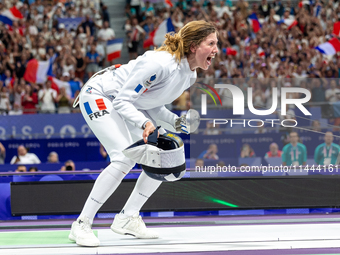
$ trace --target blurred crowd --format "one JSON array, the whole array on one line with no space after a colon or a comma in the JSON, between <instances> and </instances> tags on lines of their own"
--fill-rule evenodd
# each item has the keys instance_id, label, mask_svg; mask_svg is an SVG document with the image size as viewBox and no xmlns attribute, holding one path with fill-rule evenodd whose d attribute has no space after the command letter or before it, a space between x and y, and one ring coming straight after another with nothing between
<instances>
[{"instance_id":1,"label":"blurred crowd","mask_svg":"<svg viewBox=\"0 0 340 255\"><path fill-rule=\"evenodd\" d=\"M249 158L256 158L263 157L269 164L273 166L308 166L309 163L312 171L321 171L321 166L327 166L331 165L331 167L339 163L340 157L339 158L340 147L334 140L333 133L329 131L324 134L323 143L317 144L314 148L308 147L308 154L307 153L307 147L302 142L297 132L293 131L289 133L288 138L289 142L283 145L282 150L279 149L279 145L275 142L272 142L269 146L269 150L263 155L255 152L256 148L254 149L250 144L246 143L242 144L239 158L241 161L240 167L245 166L250 166L244 162L254 163L250 161L242 161L242 159ZM227 163L222 160L230 161L223 152L220 154L220 158L218 154L219 150L217 144L211 143L209 147L200 154L195 160L195 170L203 170L204 165L213 166L216 164L216 167L226 167ZM313 157L308 157L308 155L313 155ZM275 161L272 160L274 157Z\"/></svg>"},{"instance_id":2,"label":"blurred crowd","mask_svg":"<svg viewBox=\"0 0 340 255\"><path fill-rule=\"evenodd\" d=\"M18 1L5 0L0 2L0 13L15 6L24 17L10 25L0 22L0 113L12 115L39 113L62 113L79 112L79 109L74 109L70 107L80 90L84 82L96 72L110 63L106 63L106 41L115 38L114 30L109 27L109 18L107 6L97 0L74 0L58 1L54 0ZM55 79L62 83L71 84L69 90L61 88L54 84L54 79L49 79L42 82L33 82L26 79L25 73L28 62L33 59L40 61L52 61L52 73ZM78 18L82 18L77 25L68 29L59 19L64 18Z\"/></svg>"},{"instance_id":3,"label":"blurred crowd","mask_svg":"<svg viewBox=\"0 0 340 255\"><path fill-rule=\"evenodd\" d=\"M212 85L219 79L230 84L238 84L246 93L247 87L253 87L255 104L259 107L265 107L271 104L271 87L287 86L295 86L304 87L312 91L312 102L332 102L339 101L340 84L338 79L340 64L339 55L329 56L320 53L315 47L338 35L332 34L334 24L340 20L339 2L331 0L327 1L282 1L278 0L270 1L265 0L248 2L243 0L236 1L224 0L220 1L206 0L179 0L173 1L173 7L162 3L157 3L134 1L127 5L126 12L127 18L125 28L128 41L132 43L129 49L131 59L146 50L142 48L142 42L148 38L153 30L166 18L171 17L176 32L189 21L204 19L212 22L217 26L219 33L219 45L220 51L208 71L199 71L199 77L204 83ZM261 25L259 31L254 31L251 21L248 17L254 13ZM179 100L174 103L174 108L183 110L191 106L184 100ZM226 101L222 106L230 106L231 101L227 91L218 91ZM191 95L192 103L199 99L200 89L196 93L192 88ZM296 21L296 25L291 28L281 20ZM268 78L276 78L272 85ZM139 44L139 48L134 46ZM311 80L307 79L318 78Z\"/></svg>"},{"instance_id":4,"label":"blurred crowd","mask_svg":"<svg viewBox=\"0 0 340 255\"><path fill-rule=\"evenodd\" d=\"M312 102L318 103L339 101L340 85L338 81L340 64L339 54L328 56L317 51L315 47L339 35L333 34L334 24L340 20L339 0L286 1L278 0L245 1L217 0L175 0L171 1L155 0L150 1L138 0L127 0L125 9L126 21L124 26L111 28L108 7L98 0L67 0L63 1L51 0L22 1L14 0L7 0L0 2L0 12L14 6L21 12L24 18L11 26L0 24L0 113L7 114L49 113L53 112L66 113L80 110L69 108L84 82L97 71L111 64L106 59L106 42L115 38L115 30L124 30L126 36L123 51L127 52L131 60L151 48L143 48L143 43L163 20L170 17L176 32L189 21L202 19L213 22L219 30L219 53L207 71L198 70L198 76L203 83L213 85L219 79L240 86L245 93L248 87L252 87L254 105L260 107L271 106L271 87L278 86L292 87L297 86L309 89L312 93ZM32 58L42 61L53 58L53 73L58 80L75 84L70 95L63 90L55 91L51 80L41 83L28 82L24 77L27 63ZM173 109L184 110L197 103L201 90L196 91L194 86L190 93L186 92L173 103ZM82 20L76 28L67 29L63 23L57 22L61 18L75 18L80 16ZM225 107L231 107L229 91L219 91ZM255 13L260 25L259 31L255 30L249 16ZM290 28L281 20L296 21L296 25ZM300 97L295 94L291 97Z\"/></svg>"}]
</instances>

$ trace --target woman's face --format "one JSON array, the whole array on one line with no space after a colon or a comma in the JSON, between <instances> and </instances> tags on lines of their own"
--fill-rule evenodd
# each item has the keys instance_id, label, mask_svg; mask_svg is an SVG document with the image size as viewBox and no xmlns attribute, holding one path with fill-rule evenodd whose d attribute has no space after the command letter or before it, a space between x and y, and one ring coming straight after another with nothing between
<instances>
[{"instance_id":1,"label":"woman's face","mask_svg":"<svg viewBox=\"0 0 340 255\"><path fill-rule=\"evenodd\" d=\"M199 67L204 70L208 69L212 62L212 60L218 52L217 42L218 42L217 38L216 33L211 33L205 40L201 42L199 46L195 49L195 56L196 68Z\"/></svg>"},{"instance_id":2,"label":"woman's face","mask_svg":"<svg viewBox=\"0 0 340 255\"><path fill-rule=\"evenodd\" d=\"M250 150L249 146L245 145L244 147L243 145L243 149L244 153L249 154Z\"/></svg>"},{"instance_id":3,"label":"woman's face","mask_svg":"<svg viewBox=\"0 0 340 255\"><path fill-rule=\"evenodd\" d=\"M31 86L29 85L27 85L26 84L25 89L28 95L31 91Z\"/></svg>"}]
</instances>

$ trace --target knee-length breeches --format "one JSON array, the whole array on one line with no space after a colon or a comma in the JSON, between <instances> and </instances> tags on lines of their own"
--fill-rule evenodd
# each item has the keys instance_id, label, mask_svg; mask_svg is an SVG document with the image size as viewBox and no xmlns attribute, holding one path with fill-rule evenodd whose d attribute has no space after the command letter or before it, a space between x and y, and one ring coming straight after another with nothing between
<instances>
[{"instance_id":1,"label":"knee-length breeches","mask_svg":"<svg viewBox=\"0 0 340 255\"><path fill-rule=\"evenodd\" d=\"M132 167L136 163L126 157L125 157L122 151L133 143L133 140L131 136L131 130L136 128L124 120L114 109L110 99L94 88L90 85L96 82L100 82L100 79L95 79L88 84L87 83L80 93L79 100L80 109L89 127L104 147L109 155L112 162L119 162L130 165ZM140 134L142 134L142 130L139 130Z\"/></svg>"}]
</instances>

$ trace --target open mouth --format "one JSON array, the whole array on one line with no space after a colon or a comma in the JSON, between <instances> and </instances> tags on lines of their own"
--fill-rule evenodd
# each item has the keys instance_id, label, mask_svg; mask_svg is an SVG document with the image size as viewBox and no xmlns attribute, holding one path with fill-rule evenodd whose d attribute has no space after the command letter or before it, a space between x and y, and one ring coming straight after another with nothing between
<instances>
[{"instance_id":1,"label":"open mouth","mask_svg":"<svg viewBox=\"0 0 340 255\"><path fill-rule=\"evenodd\" d=\"M210 65L211 65L212 59L212 57L208 57L207 60L207 64Z\"/></svg>"}]
</instances>

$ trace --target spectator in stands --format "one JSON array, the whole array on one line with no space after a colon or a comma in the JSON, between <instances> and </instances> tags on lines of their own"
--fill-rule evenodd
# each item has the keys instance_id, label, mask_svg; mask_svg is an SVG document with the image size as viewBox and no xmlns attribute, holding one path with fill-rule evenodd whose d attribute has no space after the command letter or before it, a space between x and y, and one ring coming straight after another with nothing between
<instances>
[{"instance_id":1,"label":"spectator in stands","mask_svg":"<svg viewBox=\"0 0 340 255\"><path fill-rule=\"evenodd\" d=\"M320 132L321 130L321 124L319 120L313 120L312 125L312 130Z\"/></svg>"},{"instance_id":2,"label":"spectator in stands","mask_svg":"<svg viewBox=\"0 0 340 255\"><path fill-rule=\"evenodd\" d=\"M37 155L33 153L29 153L26 148L22 145L19 145L17 149L18 154L11 159L10 164L40 164L41 162L37 156Z\"/></svg>"},{"instance_id":3,"label":"spectator in stands","mask_svg":"<svg viewBox=\"0 0 340 255\"><path fill-rule=\"evenodd\" d=\"M337 160L337 158L340 152L340 146L334 143L333 142L333 133L331 132L326 132L324 138L325 142L316 147L314 155L314 159L317 165L331 165L329 164L335 165Z\"/></svg>"},{"instance_id":4,"label":"spectator in stands","mask_svg":"<svg viewBox=\"0 0 340 255\"><path fill-rule=\"evenodd\" d=\"M226 166L225 162L221 160L221 161L218 162L217 165L218 166L222 168Z\"/></svg>"},{"instance_id":5,"label":"spectator in stands","mask_svg":"<svg viewBox=\"0 0 340 255\"><path fill-rule=\"evenodd\" d=\"M81 79L75 76L75 72L71 70L68 77L63 76L64 80L65 81L69 83L71 92L70 97L73 98L75 97L75 93L78 91L80 91L82 86L83 86L83 83Z\"/></svg>"},{"instance_id":6,"label":"spectator in stands","mask_svg":"<svg viewBox=\"0 0 340 255\"><path fill-rule=\"evenodd\" d=\"M195 171L196 169L199 170L203 170L204 164L204 160L202 159L196 159L195 164Z\"/></svg>"},{"instance_id":7,"label":"spectator in stands","mask_svg":"<svg viewBox=\"0 0 340 255\"><path fill-rule=\"evenodd\" d=\"M215 124L215 127L213 121L206 121L206 127L203 133L205 135L217 135L222 134L222 131L220 130L220 126L219 124Z\"/></svg>"},{"instance_id":8,"label":"spectator in stands","mask_svg":"<svg viewBox=\"0 0 340 255\"><path fill-rule=\"evenodd\" d=\"M77 38L83 48L85 46L87 42L89 37L91 36L90 34L90 30L88 29L89 30L84 30L82 26L79 26L77 30Z\"/></svg>"},{"instance_id":9,"label":"spectator in stands","mask_svg":"<svg viewBox=\"0 0 340 255\"><path fill-rule=\"evenodd\" d=\"M297 132L293 131L294 132L290 132L289 137L289 144L288 144L283 147L282 154L282 162L283 166L293 166L306 165L307 155L307 151L306 146L301 143L297 142L299 141L299 137Z\"/></svg>"},{"instance_id":10,"label":"spectator in stands","mask_svg":"<svg viewBox=\"0 0 340 255\"><path fill-rule=\"evenodd\" d=\"M8 87L9 87L10 83L11 83L13 78L12 77L11 70L7 69L6 71L5 69L5 73L3 77L3 86ZM5 61L9 58L7 58L4 60L4 63L6 63L6 65L9 64L5 62Z\"/></svg>"},{"instance_id":11,"label":"spectator in stands","mask_svg":"<svg viewBox=\"0 0 340 255\"><path fill-rule=\"evenodd\" d=\"M59 94L56 99L56 103L58 104L58 113L70 113L71 111L70 106L71 100L70 96L66 94L66 90L65 87L61 87L59 91Z\"/></svg>"},{"instance_id":12,"label":"spectator in stands","mask_svg":"<svg viewBox=\"0 0 340 255\"><path fill-rule=\"evenodd\" d=\"M281 122L285 120L288 120L285 122L286 124L287 125L294 125L294 122L289 120L296 120L296 116L294 110L289 108L289 106L287 103L286 108L286 115L282 115L282 111L280 110L277 111L278 116ZM284 127L280 126L280 131L284 131L289 132L293 129L290 127Z\"/></svg>"},{"instance_id":13,"label":"spectator in stands","mask_svg":"<svg viewBox=\"0 0 340 255\"><path fill-rule=\"evenodd\" d=\"M13 109L9 111L8 115L22 115L23 113L21 106L17 103L14 103L13 105Z\"/></svg>"},{"instance_id":14,"label":"spectator in stands","mask_svg":"<svg viewBox=\"0 0 340 255\"><path fill-rule=\"evenodd\" d=\"M130 4L131 9L131 13L133 13L139 22L142 21L141 18L141 7L143 3L143 1L141 0L131 0L129 4Z\"/></svg>"},{"instance_id":15,"label":"spectator in stands","mask_svg":"<svg viewBox=\"0 0 340 255\"><path fill-rule=\"evenodd\" d=\"M15 171L16 172L27 172L27 169L25 165L18 165Z\"/></svg>"},{"instance_id":16,"label":"spectator in stands","mask_svg":"<svg viewBox=\"0 0 340 255\"><path fill-rule=\"evenodd\" d=\"M154 24L152 19L154 19L150 16L147 16L145 22L142 24L144 24L143 28L145 32L145 39L148 39L150 34L154 29Z\"/></svg>"},{"instance_id":17,"label":"spectator in stands","mask_svg":"<svg viewBox=\"0 0 340 255\"><path fill-rule=\"evenodd\" d=\"M86 64L85 58L83 52L81 50L81 46L77 45L79 46L76 46L75 51L76 67L75 76L81 80L82 82L84 79Z\"/></svg>"},{"instance_id":18,"label":"spectator in stands","mask_svg":"<svg viewBox=\"0 0 340 255\"><path fill-rule=\"evenodd\" d=\"M33 92L32 86L30 85L25 85L25 93L26 94L22 95L21 102L22 102L23 114L35 114L37 111L38 98L37 93Z\"/></svg>"},{"instance_id":19,"label":"spectator in stands","mask_svg":"<svg viewBox=\"0 0 340 255\"><path fill-rule=\"evenodd\" d=\"M62 166L61 171L74 171L76 170L75 165L75 164L72 160L68 160L66 161L64 166Z\"/></svg>"},{"instance_id":20,"label":"spectator in stands","mask_svg":"<svg viewBox=\"0 0 340 255\"><path fill-rule=\"evenodd\" d=\"M176 8L172 16L171 15L173 26L174 24L175 32L178 32L184 25L183 21L182 23L183 18L183 14L179 8Z\"/></svg>"},{"instance_id":21,"label":"spectator in stands","mask_svg":"<svg viewBox=\"0 0 340 255\"><path fill-rule=\"evenodd\" d=\"M259 121L257 123L257 127L255 131L255 134L263 134L268 132L266 128L265 129L265 124L263 122Z\"/></svg>"},{"instance_id":22,"label":"spectator in stands","mask_svg":"<svg viewBox=\"0 0 340 255\"><path fill-rule=\"evenodd\" d=\"M38 93L38 97L40 104L40 113L55 113L56 109L55 104L57 96L57 91L51 88L51 82L52 81L48 80L45 82L45 86L41 89L40 89Z\"/></svg>"},{"instance_id":23,"label":"spectator in stands","mask_svg":"<svg viewBox=\"0 0 340 255\"><path fill-rule=\"evenodd\" d=\"M255 153L251 146L249 144L245 143L244 145L243 143L243 147L242 145L240 156L241 158L256 157Z\"/></svg>"},{"instance_id":24,"label":"spectator in stands","mask_svg":"<svg viewBox=\"0 0 340 255\"><path fill-rule=\"evenodd\" d=\"M138 49L139 43L142 39L143 36L145 36L145 31L139 26L137 18L132 18L131 25L131 33L128 34L130 38L129 42L132 44L128 44L129 54L130 60L133 59L137 58L138 54Z\"/></svg>"},{"instance_id":25,"label":"spectator in stands","mask_svg":"<svg viewBox=\"0 0 340 255\"><path fill-rule=\"evenodd\" d=\"M267 0L262 0L258 10L259 10L259 13L260 17L265 18L268 16L269 16L271 8L272 7L268 4Z\"/></svg>"},{"instance_id":26,"label":"spectator in stands","mask_svg":"<svg viewBox=\"0 0 340 255\"><path fill-rule=\"evenodd\" d=\"M87 64L86 71L88 77L90 78L95 73L99 70L99 62L101 61L101 57L97 51L96 50L96 44L94 43L93 42L90 46L90 51L86 53L86 57L85 60Z\"/></svg>"},{"instance_id":27,"label":"spectator in stands","mask_svg":"<svg viewBox=\"0 0 340 255\"><path fill-rule=\"evenodd\" d=\"M77 60L76 59L73 55L72 57L71 50L68 48L66 48L64 57L63 58L61 62L62 68L62 73L69 73L71 71L75 71L76 69Z\"/></svg>"},{"instance_id":28,"label":"spectator in stands","mask_svg":"<svg viewBox=\"0 0 340 255\"><path fill-rule=\"evenodd\" d=\"M203 151L198 157L200 159L213 159L218 160L219 158L218 154L217 156L218 148L216 144L210 144L207 150Z\"/></svg>"},{"instance_id":29,"label":"spectator in stands","mask_svg":"<svg viewBox=\"0 0 340 255\"><path fill-rule=\"evenodd\" d=\"M322 84L322 80L320 79L312 79L311 84L311 92L312 96L311 101L313 102L320 103L325 102L325 89L324 85L325 83ZM317 103L316 105L318 105Z\"/></svg>"},{"instance_id":30,"label":"spectator in stands","mask_svg":"<svg viewBox=\"0 0 340 255\"><path fill-rule=\"evenodd\" d=\"M47 158L47 163L59 163L59 156L57 152L53 151L51 152L50 152Z\"/></svg>"},{"instance_id":31,"label":"spectator in stands","mask_svg":"<svg viewBox=\"0 0 340 255\"><path fill-rule=\"evenodd\" d=\"M6 151L6 150L3 144L0 142L0 164L4 164L5 163Z\"/></svg>"},{"instance_id":32,"label":"spectator in stands","mask_svg":"<svg viewBox=\"0 0 340 255\"><path fill-rule=\"evenodd\" d=\"M114 39L115 39L115 33L113 29L111 27L110 29L109 23L108 21L104 21L103 26L98 32L97 36L100 43L102 43L105 47L107 42L108 41Z\"/></svg>"},{"instance_id":33,"label":"spectator in stands","mask_svg":"<svg viewBox=\"0 0 340 255\"><path fill-rule=\"evenodd\" d=\"M146 18L147 17L151 17L149 16L153 17L155 15L155 11L154 8L150 2L151 1L146 1L144 6L141 8L141 12L142 20L145 20Z\"/></svg>"},{"instance_id":34,"label":"spectator in stands","mask_svg":"<svg viewBox=\"0 0 340 255\"><path fill-rule=\"evenodd\" d=\"M20 106L22 106L22 95L26 94L25 93L25 90L26 82L23 77L20 79L15 81L13 85L13 88L11 97L12 99L10 100L13 104L16 103Z\"/></svg>"},{"instance_id":35,"label":"spectator in stands","mask_svg":"<svg viewBox=\"0 0 340 255\"><path fill-rule=\"evenodd\" d=\"M81 25L83 29L83 32L84 30L87 34L89 32L92 37L94 34L95 24L92 19L91 19L89 14L86 14L85 16L85 20L83 21Z\"/></svg>"},{"instance_id":36,"label":"spectator in stands","mask_svg":"<svg viewBox=\"0 0 340 255\"><path fill-rule=\"evenodd\" d=\"M102 28L103 26L103 21L102 16L98 13L97 12L96 10L92 9L93 12L95 12L97 13L93 14L94 18L94 22L96 27L96 33L94 33L98 35L98 29Z\"/></svg>"},{"instance_id":37,"label":"spectator in stands","mask_svg":"<svg viewBox=\"0 0 340 255\"><path fill-rule=\"evenodd\" d=\"M104 23L106 21L108 21L110 24L110 19L109 14L107 8L107 6L106 5L102 5L102 13ZM100 3L102 4L102 2Z\"/></svg>"},{"instance_id":38,"label":"spectator in stands","mask_svg":"<svg viewBox=\"0 0 340 255\"><path fill-rule=\"evenodd\" d=\"M28 171L31 172L38 172L38 168L34 166L31 166Z\"/></svg>"},{"instance_id":39,"label":"spectator in stands","mask_svg":"<svg viewBox=\"0 0 340 255\"><path fill-rule=\"evenodd\" d=\"M220 1L220 5L219 7L215 7L215 9L217 13L217 17L221 19L223 16L225 12L228 16L232 16L232 11L231 13L230 9L228 5L226 5L227 1L222 0Z\"/></svg>"},{"instance_id":40,"label":"spectator in stands","mask_svg":"<svg viewBox=\"0 0 340 255\"><path fill-rule=\"evenodd\" d=\"M332 79L330 83L330 88L325 91L325 99L329 102L336 102L340 100L340 89L337 88L336 80Z\"/></svg>"},{"instance_id":41,"label":"spectator in stands","mask_svg":"<svg viewBox=\"0 0 340 255\"><path fill-rule=\"evenodd\" d=\"M269 151L265 154L264 158L279 157L283 156L282 155L282 151L280 151L278 146L277 143L271 143L269 147Z\"/></svg>"},{"instance_id":42,"label":"spectator in stands","mask_svg":"<svg viewBox=\"0 0 340 255\"><path fill-rule=\"evenodd\" d=\"M10 110L10 103L9 99L8 88L6 86L2 86L0 92L0 115L7 115Z\"/></svg>"},{"instance_id":43,"label":"spectator in stands","mask_svg":"<svg viewBox=\"0 0 340 255\"><path fill-rule=\"evenodd\" d=\"M102 28L99 31L97 36L98 38L99 43L98 46L100 45L102 47L103 51L102 58L103 56L102 63L103 68L105 65L105 58L107 51L106 46L108 41L111 40L115 39L115 33L113 29L111 27L110 29L109 22L107 21L105 21ZM110 65L112 65L112 61L110 61ZM98 49L97 47L97 51L100 53Z\"/></svg>"},{"instance_id":44,"label":"spectator in stands","mask_svg":"<svg viewBox=\"0 0 340 255\"><path fill-rule=\"evenodd\" d=\"M173 109L176 110L180 110L185 111L189 110L191 108L188 109L188 103L190 100L190 96L189 91L184 91L173 103L172 101Z\"/></svg>"},{"instance_id":45,"label":"spectator in stands","mask_svg":"<svg viewBox=\"0 0 340 255\"><path fill-rule=\"evenodd\" d=\"M28 52L23 52L21 55L21 56L20 60L15 63L15 73L18 79L23 78L27 65L28 60L30 60L31 54L26 53ZM25 46L25 50L29 51L28 46Z\"/></svg>"}]
</instances>

